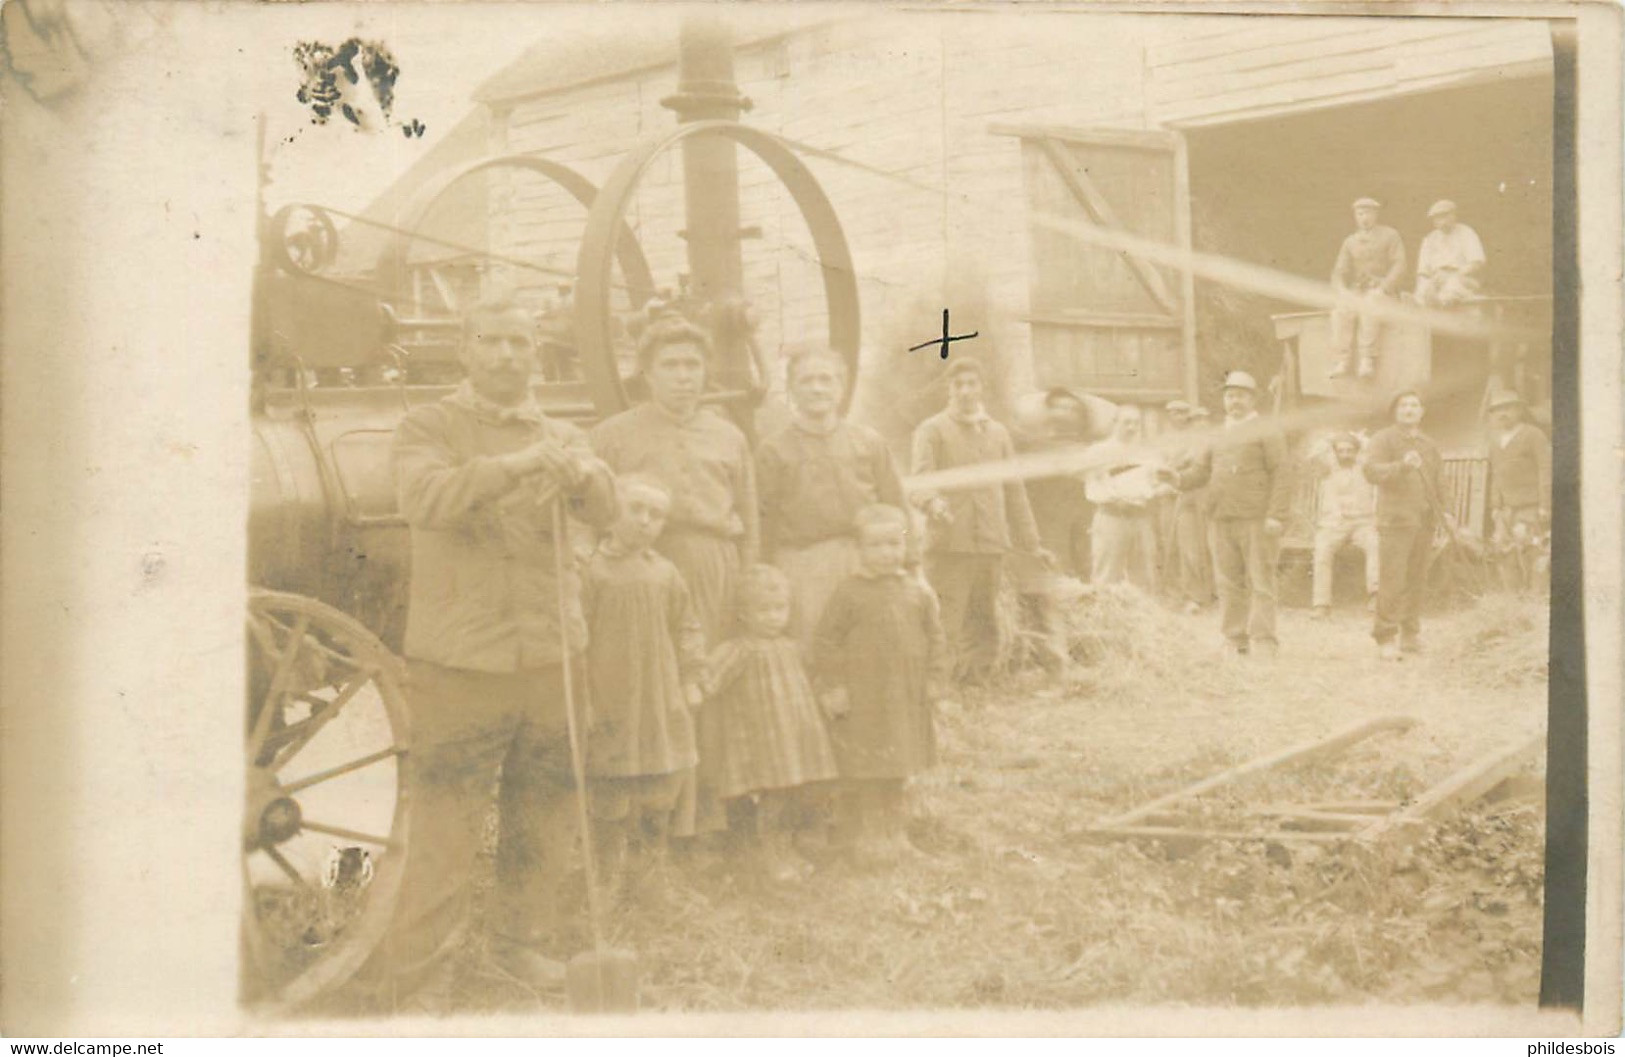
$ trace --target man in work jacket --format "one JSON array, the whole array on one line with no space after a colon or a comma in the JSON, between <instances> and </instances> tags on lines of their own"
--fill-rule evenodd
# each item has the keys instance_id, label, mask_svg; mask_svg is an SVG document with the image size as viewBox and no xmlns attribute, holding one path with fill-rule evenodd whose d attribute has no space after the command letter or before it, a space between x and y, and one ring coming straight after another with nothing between
<instances>
[{"instance_id":1,"label":"man in work jacket","mask_svg":"<svg viewBox=\"0 0 1625 1057\"><path fill-rule=\"evenodd\" d=\"M1399 660L1402 654L1420 651L1420 610L1435 530L1443 511L1439 508L1442 458L1436 443L1419 428L1425 409L1419 393L1407 390L1395 396L1390 409L1395 423L1377 433L1368 445L1363 473L1377 488L1377 516L1380 578L1373 634L1383 660Z\"/></svg>"},{"instance_id":2,"label":"man in work jacket","mask_svg":"<svg viewBox=\"0 0 1625 1057\"><path fill-rule=\"evenodd\" d=\"M996 603L1005 555L1014 547L1049 562L1054 560L1041 546L1024 484L1018 481L942 491L922 491L914 496L931 523L926 575L940 599L944 629L964 680L975 681L988 674L1000 650L1000 631ZM986 461L1008 459L1016 453L1010 433L983 409L983 371L976 361L961 357L948 367L949 402L945 410L919 424L913 436L912 473L918 475Z\"/></svg>"},{"instance_id":3,"label":"man in work jacket","mask_svg":"<svg viewBox=\"0 0 1625 1057\"><path fill-rule=\"evenodd\" d=\"M1225 378L1223 392L1225 419L1212 444L1195 460L1170 473L1182 491L1208 485L1211 508L1209 537L1222 613L1222 630L1231 653L1273 657L1279 649L1276 633L1277 564L1280 540L1289 501L1285 438L1279 430L1263 423L1256 410L1257 383L1246 371L1232 371Z\"/></svg>"},{"instance_id":4,"label":"man in work jacket","mask_svg":"<svg viewBox=\"0 0 1625 1057\"><path fill-rule=\"evenodd\" d=\"M498 791L500 826L495 892L487 915L497 964L532 987L557 986L563 968L538 952L569 846L572 772L563 685L564 663L576 663L587 639L568 540L555 538L556 505L597 528L608 526L616 511L612 477L575 427L544 416L529 388L538 365L534 325L527 312L509 300L478 303L464 319L461 356L468 378L454 394L409 412L397 428L392 454L400 509L410 528L412 567L406 637L411 747L404 763L412 829L393 921L355 982L389 1003L419 988L431 998L446 983L447 959L468 920L473 876L494 786ZM555 548L566 547L560 583Z\"/></svg>"},{"instance_id":5,"label":"man in work jacket","mask_svg":"<svg viewBox=\"0 0 1625 1057\"><path fill-rule=\"evenodd\" d=\"M1377 223L1381 203L1367 196L1352 204L1357 229L1342 242L1331 276L1332 285L1339 291L1354 295L1359 299L1353 304L1341 304L1331 313L1332 342L1337 358L1329 377L1338 378L1348 375L1356 346L1359 353L1357 377L1366 381L1375 375L1382 322L1366 307L1396 298L1406 269L1406 257L1402 239L1394 229Z\"/></svg>"}]
</instances>

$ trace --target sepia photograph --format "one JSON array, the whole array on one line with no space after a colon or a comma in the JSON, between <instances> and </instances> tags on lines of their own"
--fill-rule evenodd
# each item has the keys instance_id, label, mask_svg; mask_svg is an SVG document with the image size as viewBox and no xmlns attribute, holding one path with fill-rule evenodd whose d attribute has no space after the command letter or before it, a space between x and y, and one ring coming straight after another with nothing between
<instances>
[{"instance_id":1,"label":"sepia photograph","mask_svg":"<svg viewBox=\"0 0 1625 1057\"><path fill-rule=\"evenodd\" d=\"M88 323L86 346L145 363L142 334L207 333L160 368L75 368L86 408L126 404L101 382L145 372L190 412L94 412L162 456L162 478L117 470L138 503L60 503L43 482L113 464L7 449L7 586L28 590L30 496L67 516L185 519L184 537L126 530L126 593L172 591L165 612L201 637L121 626L119 670L167 663L164 694L119 689L116 710L144 714L137 814L217 819L136 853L199 878L200 923L165 941L232 975L223 1033L390 1032L407 1023L509 1025L601 1015L568 1031L684 1033L682 1017L798 1016L773 1032L845 1033L839 1013L1066 1014L1129 1009L1155 1034L1159 1011L1353 1011L1327 1033L1428 1033L1426 1008L1450 1007L1449 1034L1531 1034L1542 1010L1575 1015L1552 1032L1618 1032L1618 880L1617 809L1618 690L1617 622L1617 483L1599 479L1607 526L1581 507L1581 451L1617 445L1618 326L1583 346L1580 312L1617 311L1617 270L1580 293L1581 244L1617 255L1618 227L1582 228L1581 70L1619 61L1618 17L1588 36L1573 9L1480 6L1471 17L1323 4L1249 13L1243 7L438 4L190 5L18 0L5 5L7 276L48 243L69 262L8 283L7 309L64 307L74 271L120 277L94 318L131 303L144 323ZM118 213L119 262L72 264L94 221L66 228L66 205L18 213L18 174L72 173L77 148L94 174L65 199L110 182L156 204ZM27 850L75 875L81 830L25 816L15 798L45 756L6 770L8 867L31 823L54 833ZM35 938L43 877L5 872L7 939ZM117 148L197 192L199 205L101 167ZM164 957L112 940L160 1019ZM47 674L49 651L7 673L8 730ZM134 254L171 234L197 245L183 279ZM28 323L6 333L7 418L33 389L14 372ZM1581 423L1580 410L1604 374L1616 417ZM1617 199L1617 110L1596 175ZM1616 696L1588 700L1588 659ZM200 756L211 777L150 762Z\"/></svg>"}]
</instances>

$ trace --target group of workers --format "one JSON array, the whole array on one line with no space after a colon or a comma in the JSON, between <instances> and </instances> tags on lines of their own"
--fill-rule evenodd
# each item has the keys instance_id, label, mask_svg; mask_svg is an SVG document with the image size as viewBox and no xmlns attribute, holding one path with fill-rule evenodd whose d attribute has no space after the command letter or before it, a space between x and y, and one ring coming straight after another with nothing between
<instances>
[{"instance_id":1,"label":"group of workers","mask_svg":"<svg viewBox=\"0 0 1625 1057\"><path fill-rule=\"evenodd\" d=\"M1284 434L1256 411L1258 384L1249 373L1234 370L1223 381L1223 421L1212 431L1184 400L1164 407L1162 435L1147 441L1144 411L1130 404L1112 410L1109 436L1089 446L1086 471L1030 483L1039 534L1050 567L1097 585L1127 583L1197 614L1218 598L1224 638L1233 654L1273 655L1277 650L1275 614L1280 543L1289 519L1307 516L1313 522L1311 609L1316 620L1331 615L1336 558L1346 546L1363 552L1366 606L1375 616L1374 636L1388 658L1420 647L1415 635L1416 609L1436 532L1457 533L1438 445L1421 430L1422 395L1406 390L1390 403L1391 426L1373 435L1342 430L1314 436L1301 459L1291 457ZM1502 585L1514 593L1535 589L1550 522L1551 445L1517 394L1503 389L1487 400L1490 538L1486 541ZM1045 393L1045 418L1025 446L1038 451L1063 436L1080 445L1090 435L1084 397L1065 388ZM1312 508L1292 510L1300 469L1315 478ZM1045 630L1045 605L1036 597L1024 605L1036 630ZM1028 577L1027 594L1041 595L1043 579Z\"/></svg>"},{"instance_id":2,"label":"group of workers","mask_svg":"<svg viewBox=\"0 0 1625 1057\"><path fill-rule=\"evenodd\" d=\"M452 395L409 411L395 435L394 474L413 549L406 653L413 746L405 777L414 822L393 922L352 985L390 1003L443 977L467 922L491 789L501 807L495 890L487 912L497 963L522 981L551 988L561 973L548 948L582 780L594 851L613 881L632 850L717 834L763 850L775 878L797 874L785 836L815 818L833 819L831 840L861 857L893 858L909 849L902 832L904 782L935 762L934 710L952 691L991 676L1001 658L1000 592L1008 576L1066 664L1042 583L1055 573L1172 591L1191 613L1218 599L1223 642L1232 655L1276 655L1277 560L1292 498L1288 443L1277 422L1258 413L1259 383L1243 370L1223 378L1221 421L1207 428L1207 411L1176 400L1163 410L1171 433L1146 439L1145 411L1060 388L1043 394L1043 424L1013 433L987 411L984 366L971 354L944 364L947 405L913 432L908 487L884 437L844 418L849 366L838 354L815 348L788 358L789 423L754 445L707 399L710 337L678 315L655 321L640 335L637 364L650 398L584 432L542 412L531 386L542 366L535 322L516 302L495 298L470 309L461 332L465 380ZM1314 602L1317 616L1329 611L1332 556L1349 542L1366 552L1374 638L1384 659L1418 650L1423 585L1443 495L1439 447L1422 431L1423 396L1410 390L1393 398L1390 424L1368 440L1339 434L1312 457L1320 475ZM1537 540L1549 519L1550 449L1506 393L1493 403L1492 502L1498 537ZM1472 290L1475 238L1441 202L1419 272L1417 298L1435 304ZM1374 224L1376 203L1364 199L1338 265L1339 283L1380 296L1392 295L1399 236ZM953 480L954 471L1053 447L1083 451L1082 470ZM1373 333L1355 316L1363 375Z\"/></svg>"},{"instance_id":3,"label":"group of workers","mask_svg":"<svg viewBox=\"0 0 1625 1057\"><path fill-rule=\"evenodd\" d=\"M1353 371L1361 381L1376 376L1383 322L1372 307L1399 299L1407 265L1403 239L1394 228L1378 223L1382 203L1371 197L1362 197L1352 204L1356 230L1343 241L1330 276L1333 287L1354 297L1355 303L1341 305L1332 312L1332 341L1336 358L1329 374L1333 378L1345 377ZM1456 203L1447 199L1434 202L1427 214L1433 229L1424 238L1417 258L1413 299L1417 304L1441 309L1465 304L1478 296L1486 255L1476 231L1458 220Z\"/></svg>"}]
</instances>

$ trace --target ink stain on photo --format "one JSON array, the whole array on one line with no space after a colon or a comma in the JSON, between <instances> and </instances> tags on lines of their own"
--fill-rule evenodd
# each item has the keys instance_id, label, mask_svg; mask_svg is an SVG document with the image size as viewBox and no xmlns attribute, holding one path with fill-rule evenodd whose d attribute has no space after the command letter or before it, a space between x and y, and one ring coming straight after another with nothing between
<instances>
[{"instance_id":1,"label":"ink stain on photo","mask_svg":"<svg viewBox=\"0 0 1625 1057\"><path fill-rule=\"evenodd\" d=\"M326 125L335 113L362 131L379 131L395 124L391 115L397 82L401 69L392 52L381 42L352 37L336 46L318 41L303 41L293 48L293 57L301 72L302 80L296 92L296 99L311 110L311 124ZM407 138L422 137L426 127L415 118L400 124Z\"/></svg>"}]
</instances>

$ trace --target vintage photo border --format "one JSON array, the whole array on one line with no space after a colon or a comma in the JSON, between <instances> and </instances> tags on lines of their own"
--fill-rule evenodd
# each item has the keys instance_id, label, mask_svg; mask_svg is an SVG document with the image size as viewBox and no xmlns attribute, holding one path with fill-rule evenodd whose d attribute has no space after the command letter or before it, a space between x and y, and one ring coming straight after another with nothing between
<instances>
[{"instance_id":1,"label":"vintage photo border","mask_svg":"<svg viewBox=\"0 0 1625 1057\"><path fill-rule=\"evenodd\" d=\"M411 1020L321 1022L252 1020L236 1006L236 865L219 851L237 840L248 403L245 360L252 239L253 142L246 116L255 93L283 89L259 63L279 47L276 33L253 55L235 20L261 28L347 24L363 6L213 7L216 24L191 11L92 70L91 102L41 108L7 82L0 159L3 344L0 405L0 562L0 722L0 952L5 970L0 1019L7 1035L411 1035L423 1029ZM641 1016L633 1019L485 1016L434 1021L435 1033L482 1035L1102 1034L1559 1035L1617 1032L1621 997L1620 449L1621 441L1620 7L1609 4L1094 4L1066 6L1081 12L1425 15L1576 18L1581 42L1577 80L1578 283L1560 287L1554 372L1555 510L1578 498L1584 518L1558 523L1553 570L1554 589L1550 758L1571 758L1580 734L1587 751L1585 774L1549 767L1552 819L1583 789L1587 841L1583 916L1572 902L1549 906L1548 929L1582 926L1585 1014L1434 1006L1180 1010L1106 1007L1024 1014L968 1010ZM1577 377L1564 376L1561 294L1579 290ZM218 95L197 91L207 79L162 76L190 61L216 76ZM1575 880L1548 867L1548 893Z\"/></svg>"}]
</instances>

